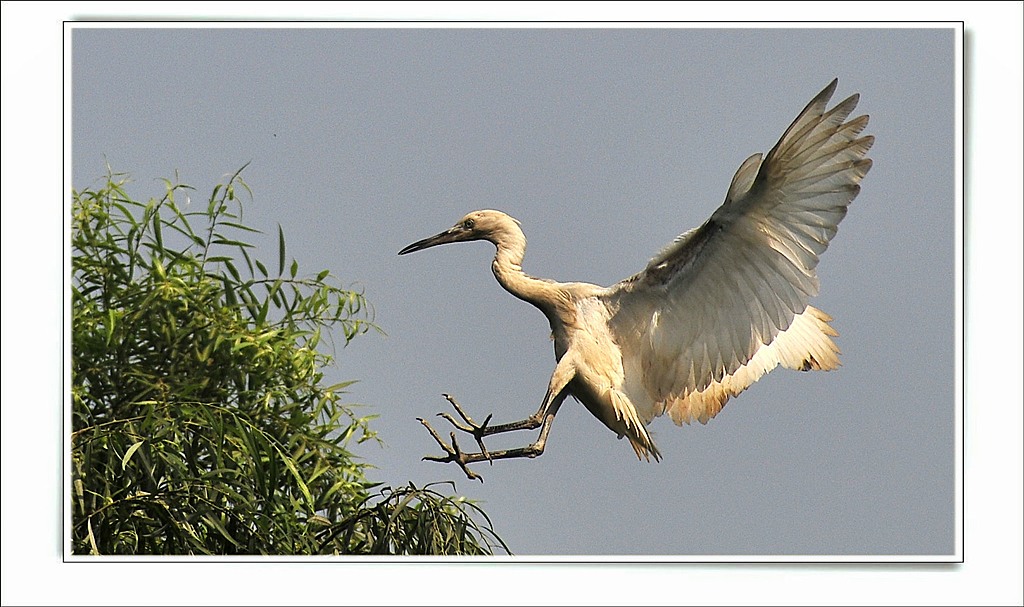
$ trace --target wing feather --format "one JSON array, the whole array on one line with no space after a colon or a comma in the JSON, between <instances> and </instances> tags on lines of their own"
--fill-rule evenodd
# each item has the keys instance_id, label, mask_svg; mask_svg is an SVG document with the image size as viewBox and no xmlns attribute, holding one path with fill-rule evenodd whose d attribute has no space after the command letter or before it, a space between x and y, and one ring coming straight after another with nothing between
<instances>
[{"instance_id":1,"label":"wing feather","mask_svg":"<svg viewBox=\"0 0 1024 607\"><path fill-rule=\"evenodd\" d=\"M608 325L622 353L625 376L622 389L645 421L668 412L675 422L708 421L726 402L777 365L803 370L835 368L839 363L829 316L807 304L820 290L815 268L860 188L858 184L872 165L866 155L875 138L861 135L868 124L868 115L847 120L860 99L856 94L827 109L838 82L834 81L810 101L767 155L754 154L743 162L733 178L724 203L702 226L684 233L652 259L643 271L608 290L604 297L613 313Z\"/></svg>"}]
</instances>

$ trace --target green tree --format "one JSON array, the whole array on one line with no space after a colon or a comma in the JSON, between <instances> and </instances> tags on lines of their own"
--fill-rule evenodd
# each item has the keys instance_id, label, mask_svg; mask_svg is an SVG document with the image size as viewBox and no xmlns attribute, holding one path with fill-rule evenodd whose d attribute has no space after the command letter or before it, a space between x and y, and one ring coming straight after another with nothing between
<instances>
[{"instance_id":1,"label":"green tree","mask_svg":"<svg viewBox=\"0 0 1024 607\"><path fill-rule=\"evenodd\" d=\"M506 548L481 508L463 498L447 496L436 486L381 487L366 481L367 464L350 454L349 445L378 439L369 425L372 416L359 416L341 401L347 383L324 386L322 369L333 360L323 349L335 336L347 342L373 326L363 295L340 287L327 269L311 276L300 275L298 263L287 258L284 234L279 227L277 255L271 267L256 257L245 237L256 230L242 223L241 191L251 195L239 172L217 187L199 211L177 202L191 187L167 181L163 197L139 203L125 193L126 176L109 172L102 187L73 192L72 255L72 549L75 554L483 554Z\"/></svg>"}]
</instances>

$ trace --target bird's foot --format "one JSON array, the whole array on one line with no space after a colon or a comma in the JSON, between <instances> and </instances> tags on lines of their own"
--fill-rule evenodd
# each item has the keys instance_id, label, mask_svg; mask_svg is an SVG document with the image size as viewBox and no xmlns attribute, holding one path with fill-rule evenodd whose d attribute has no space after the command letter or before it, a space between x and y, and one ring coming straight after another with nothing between
<instances>
[{"instance_id":1,"label":"bird's foot","mask_svg":"<svg viewBox=\"0 0 1024 607\"><path fill-rule=\"evenodd\" d=\"M438 416L445 418L454 428L472 435L480 448L480 452L472 453L463 452L456 441L455 432L450 432L451 444L446 443L436 431L423 418L417 418L445 452L446 456L425 456L424 460L446 463L453 462L458 464L470 479L484 480L468 468L467 464L485 461L492 463L495 459L534 458L543 453L547 432L554 415L553 411L549 412L545 422L541 417L543 410L521 421L490 426L491 414L482 423L478 423L467 414L453 397L445 393L444 396L454 408L461 422L448 413L438 413ZM542 427L541 435L535 443L522 448L506 449L490 452L483 443L484 437L494 434L533 429Z\"/></svg>"},{"instance_id":2,"label":"bird's foot","mask_svg":"<svg viewBox=\"0 0 1024 607\"><path fill-rule=\"evenodd\" d=\"M417 418L420 423L424 426L435 440L446 453L447 455L442 457L434 456L424 456L422 460L443 463L455 462L460 467L470 480L479 480L483 483L483 478L468 468L468 464L479 459L472 459L470 455L482 455L480 454L469 454L462 452L456 440L454 431L450 433L451 445L448 445L430 425L427 421L421 418ZM458 425L449 416L449 420L458 427Z\"/></svg>"},{"instance_id":3,"label":"bird's foot","mask_svg":"<svg viewBox=\"0 0 1024 607\"><path fill-rule=\"evenodd\" d=\"M478 424L466 413L455 399L450 394L443 394L444 398L448 400L465 424L460 423L448 413L438 413L437 415L444 418L456 428L473 436L480 448L480 451L486 459L491 460L490 454L483 442L483 438L489 434L488 425L494 414L491 414L486 417L482 424Z\"/></svg>"}]
</instances>

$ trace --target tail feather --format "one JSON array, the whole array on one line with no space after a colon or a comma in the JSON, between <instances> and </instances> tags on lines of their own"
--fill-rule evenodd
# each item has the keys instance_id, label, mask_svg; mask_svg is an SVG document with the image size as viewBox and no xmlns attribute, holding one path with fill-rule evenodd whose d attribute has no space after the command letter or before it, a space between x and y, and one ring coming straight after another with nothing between
<instances>
[{"instance_id":1,"label":"tail feather","mask_svg":"<svg viewBox=\"0 0 1024 607\"><path fill-rule=\"evenodd\" d=\"M610 393L610 399L619 425L620 437L626 435L639 459L649 460L653 456L656 461L660 461L661 455L644 423L640 418L635 408L626 395L618 390L612 389Z\"/></svg>"}]
</instances>

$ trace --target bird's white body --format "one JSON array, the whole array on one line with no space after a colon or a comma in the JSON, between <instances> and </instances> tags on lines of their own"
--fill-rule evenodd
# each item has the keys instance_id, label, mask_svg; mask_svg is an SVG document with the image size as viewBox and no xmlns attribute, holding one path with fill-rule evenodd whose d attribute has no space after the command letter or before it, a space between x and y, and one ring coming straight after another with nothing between
<instances>
[{"instance_id":1,"label":"bird's white body","mask_svg":"<svg viewBox=\"0 0 1024 607\"><path fill-rule=\"evenodd\" d=\"M530 277L521 270L527 241L517 220L499 211L486 210L469 213L448 231L406 247L404 253L448 242L485 239L497 246L492 268L499 283L510 293L538 307L550 321L557 362L544 401L533 421L552 417L565 396L572 395L617 435L627 437L639 457L661 457L645 426L655 417L667 414L678 424L710 420L724 404L778 365L800 370L830 370L840 365L829 316L807 304L819 287L815 269L872 163L865 157L874 137L859 137L869 120L866 115L844 122L858 101L856 94L825 111L836 85L835 80L813 99L767 155L754 154L739 167L723 204L705 224L680 236L637 274L608 288L586 283L562 283ZM542 451L547 426L539 442Z\"/></svg>"}]
</instances>

